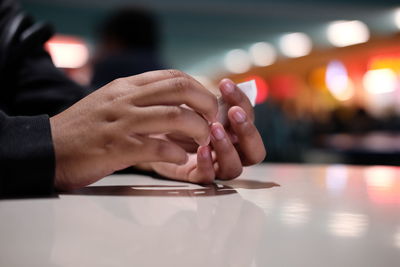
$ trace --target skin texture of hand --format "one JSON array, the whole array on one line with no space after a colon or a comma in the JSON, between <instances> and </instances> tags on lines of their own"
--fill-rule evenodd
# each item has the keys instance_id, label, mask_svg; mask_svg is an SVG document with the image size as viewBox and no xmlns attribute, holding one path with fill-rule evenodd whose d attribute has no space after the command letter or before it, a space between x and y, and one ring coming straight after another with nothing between
<instances>
[{"instance_id":1,"label":"skin texture of hand","mask_svg":"<svg viewBox=\"0 0 400 267\"><path fill-rule=\"evenodd\" d=\"M211 183L217 178L227 180L236 178L241 174L243 166L247 166L259 163L265 158L266 152L260 135L254 124L254 116L253 109L249 100L237 87L230 79L223 79L220 84L220 89L225 102L230 106L228 113L229 124L226 129L218 122L211 125L211 145L207 146L199 146L196 153L189 154L189 159L186 164L180 165L162 162L153 162L144 167L151 169L162 175L173 179L196 183Z\"/></svg>"},{"instance_id":2,"label":"skin texture of hand","mask_svg":"<svg viewBox=\"0 0 400 267\"><path fill-rule=\"evenodd\" d=\"M192 138L198 145L207 146L210 141L210 131L209 122L216 121L217 107L216 97L199 83L189 76L179 71L173 70L165 70L144 73L139 75L118 79L106 85L75 104L63 112L50 119L51 128L56 158L55 187L60 190L67 190L82 187L116 171L133 165L151 162L168 162L178 166L187 162L188 158L187 152L175 143L152 137L157 134L176 133ZM181 107L186 104L190 109Z\"/></svg>"}]
</instances>

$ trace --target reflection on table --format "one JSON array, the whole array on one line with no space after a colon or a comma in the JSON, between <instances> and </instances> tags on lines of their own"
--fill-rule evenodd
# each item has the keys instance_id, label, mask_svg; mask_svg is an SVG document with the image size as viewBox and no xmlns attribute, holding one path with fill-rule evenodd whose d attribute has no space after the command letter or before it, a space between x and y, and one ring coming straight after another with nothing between
<instances>
[{"instance_id":1,"label":"reflection on table","mask_svg":"<svg viewBox=\"0 0 400 267\"><path fill-rule=\"evenodd\" d=\"M9 200L0 202L0 266L259 266L397 266L400 261L400 168L379 166L363 167L353 167L342 165L319 166L297 165L261 165L247 169L239 179L231 181L220 181L213 185L202 186L133 175L110 176L89 187L66 194L60 194L57 198L34 200Z\"/></svg>"}]
</instances>

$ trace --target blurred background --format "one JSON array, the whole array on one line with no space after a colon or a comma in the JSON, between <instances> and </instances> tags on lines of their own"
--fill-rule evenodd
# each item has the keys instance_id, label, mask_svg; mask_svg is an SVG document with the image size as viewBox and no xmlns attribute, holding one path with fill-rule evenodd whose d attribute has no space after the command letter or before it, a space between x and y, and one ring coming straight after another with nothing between
<instances>
[{"instance_id":1,"label":"blurred background","mask_svg":"<svg viewBox=\"0 0 400 267\"><path fill-rule=\"evenodd\" d=\"M97 0L22 0L23 7L38 20L49 22L54 25L57 33L46 45L56 65L64 70L75 81L93 90L119 75L125 76L162 68L176 68L189 73L209 88L215 88L221 78L228 77L237 82L255 79L258 87L256 111L256 124L262 134L268 153L267 162L338 163L400 165L400 3L395 0L330 0L308 1L282 0L278 1L262 0L148 0L144 1L126 0L103 1Z\"/></svg>"}]
</instances>

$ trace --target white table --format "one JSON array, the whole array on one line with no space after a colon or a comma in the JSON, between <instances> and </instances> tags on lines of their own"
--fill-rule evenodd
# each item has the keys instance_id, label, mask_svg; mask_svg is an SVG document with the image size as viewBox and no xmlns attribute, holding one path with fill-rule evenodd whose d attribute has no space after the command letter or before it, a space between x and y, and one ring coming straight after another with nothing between
<instances>
[{"instance_id":1,"label":"white table","mask_svg":"<svg viewBox=\"0 0 400 267\"><path fill-rule=\"evenodd\" d=\"M379 266L400 266L400 168L390 167L351 167L339 165L323 166L299 165L261 165L247 169L239 179L212 187L206 188L196 185L132 175L110 176L85 189L70 195L62 194L57 198L41 199L7 200L0 201L0 266L8 267L17 266L84 266L208 266L222 267L227 266L289 266L358 266L362 267Z\"/></svg>"}]
</instances>

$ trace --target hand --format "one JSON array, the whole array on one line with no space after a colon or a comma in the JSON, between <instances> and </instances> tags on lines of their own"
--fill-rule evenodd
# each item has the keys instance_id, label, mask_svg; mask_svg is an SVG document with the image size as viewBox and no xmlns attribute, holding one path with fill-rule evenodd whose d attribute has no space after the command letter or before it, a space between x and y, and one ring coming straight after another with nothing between
<instances>
[{"instance_id":1,"label":"hand","mask_svg":"<svg viewBox=\"0 0 400 267\"><path fill-rule=\"evenodd\" d=\"M200 145L208 145L210 138L209 122L215 121L217 112L217 101L215 96L191 77L181 72L172 70L150 72L113 81L75 104L68 109L50 119L51 128L56 158L55 186L59 189L72 189L87 185L117 170L140 163L153 162L170 162L176 164L184 164L187 160L187 153L180 147L174 143L152 137L151 135L163 133L178 133L192 138ZM191 109L181 107L182 103L186 105Z\"/></svg>"},{"instance_id":2,"label":"hand","mask_svg":"<svg viewBox=\"0 0 400 267\"><path fill-rule=\"evenodd\" d=\"M266 152L260 135L254 124L254 115L252 106L248 99L232 81L225 79L220 82L220 89L225 102L229 105L228 115L229 123L226 131L220 123L213 123L211 127L211 146L199 146L196 154L189 154L189 161L185 164L181 165L159 162L150 163L146 167L155 171L162 175L173 179L197 183L209 183L213 182L215 178L225 179L226 180L235 178L241 174L243 166L247 166L259 163L265 158ZM176 134L173 139L169 136L170 140L178 141ZM185 142L185 146L190 148L190 142Z\"/></svg>"}]
</instances>

